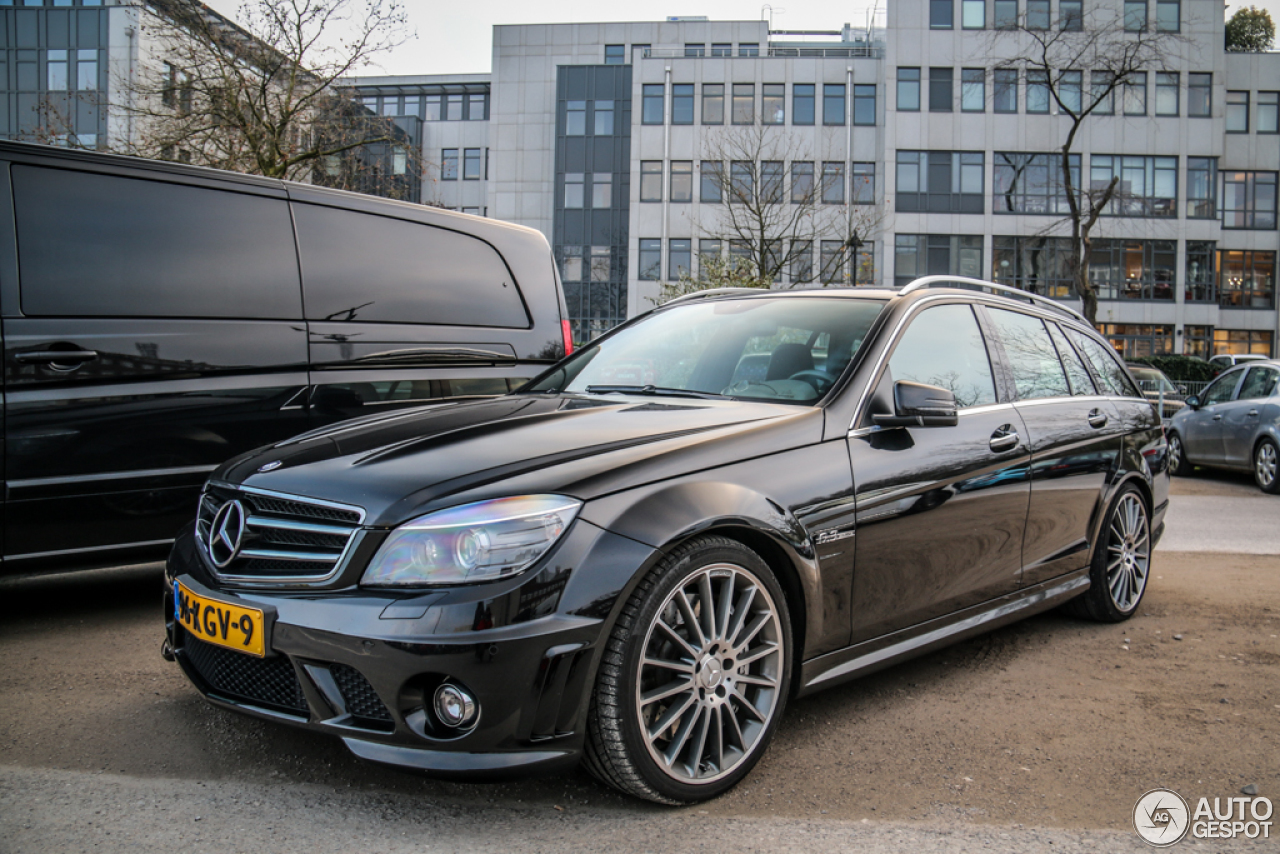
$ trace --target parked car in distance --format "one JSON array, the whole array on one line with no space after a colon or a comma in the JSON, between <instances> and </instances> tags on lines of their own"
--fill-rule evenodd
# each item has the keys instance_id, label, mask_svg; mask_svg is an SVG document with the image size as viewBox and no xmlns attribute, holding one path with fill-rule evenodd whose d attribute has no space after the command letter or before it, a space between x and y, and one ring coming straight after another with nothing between
<instances>
[{"instance_id":1,"label":"parked car in distance","mask_svg":"<svg viewBox=\"0 0 1280 854\"><path fill-rule=\"evenodd\" d=\"M21 573L163 559L210 472L229 457L337 420L440 400L507 393L564 355L568 344L564 305L547 240L531 229L415 205L210 169L0 141L0 308L5 362L3 560L0 573Z\"/></svg>"},{"instance_id":2,"label":"parked car in distance","mask_svg":"<svg viewBox=\"0 0 1280 854\"><path fill-rule=\"evenodd\" d=\"M1197 465L1251 471L1259 488L1272 495L1280 492L1280 473L1277 468L1280 457L1280 360L1250 360L1223 373L1201 393L1187 398L1185 408L1174 416L1168 427L1170 469L1173 474L1183 476L1191 474Z\"/></svg>"},{"instance_id":3,"label":"parked car in distance","mask_svg":"<svg viewBox=\"0 0 1280 854\"><path fill-rule=\"evenodd\" d=\"M1125 363L1144 395L1157 409L1158 414L1166 421L1183 408L1184 393L1181 387L1175 385L1160 369L1141 363Z\"/></svg>"},{"instance_id":4,"label":"parked car in distance","mask_svg":"<svg viewBox=\"0 0 1280 854\"><path fill-rule=\"evenodd\" d=\"M931 276L903 290L709 291L676 300L620 326L508 396L340 424L235 458L210 476L193 524L177 539L167 567L165 653L216 706L340 737L360 757L446 776L486 776L585 764L600 780L635 796L673 805L713 798L742 780L764 751L789 700L1058 605L1093 620L1123 622L1140 606L1168 501L1166 446L1160 421L1112 349L1080 316L1046 298L975 280Z\"/></svg>"},{"instance_id":5,"label":"parked car in distance","mask_svg":"<svg viewBox=\"0 0 1280 854\"><path fill-rule=\"evenodd\" d=\"M1250 361L1266 360L1269 357L1258 354L1219 354L1211 357L1208 361L1214 367L1216 376L1228 368Z\"/></svg>"}]
</instances>

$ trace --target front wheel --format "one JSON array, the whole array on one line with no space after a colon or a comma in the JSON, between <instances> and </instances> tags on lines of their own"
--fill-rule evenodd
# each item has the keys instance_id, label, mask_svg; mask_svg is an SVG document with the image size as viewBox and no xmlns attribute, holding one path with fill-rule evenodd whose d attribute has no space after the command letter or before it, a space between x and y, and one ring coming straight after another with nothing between
<instances>
[{"instance_id":1,"label":"front wheel","mask_svg":"<svg viewBox=\"0 0 1280 854\"><path fill-rule=\"evenodd\" d=\"M1194 466L1187 460L1183 441L1178 433L1170 433L1168 440L1168 457L1170 474L1177 476L1190 476L1193 472Z\"/></svg>"},{"instance_id":2,"label":"front wheel","mask_svg":"<svg viewBox=\"0 0 1280 854\"><path fill-rule=\"evenodd\" d=\"M1101 534L1101 542L1095 545L1094 556L1090 569L1090 588L1082 595L1067 603L1066 610L1078 616L1100 622L1121 622L1131 617L1142 600L1148 580L1152 547L1150 520L1146 502L1140 491L1135 486L1127 486L1113 501Z\"/></svg>"},{"instance_id":3,"label":"front wheel","mask_svg":"<svg viewBox=\"0 0 1280 854\"><path fill-rule=\"evenodd\" d=\"M766 749L785 704L791 673L791 627L781 588L762 558L735 541L711 535L691 542L673 552L643 579L627 602L603 654L588 720L587 768L602 781L626 793L665 804L685 804L709 799L726 791L747 775Z\"/></svg>"},{"instance_id":4,"label":"front wheel","mask_svg":"<svg viewBox=\"0 0 1280 854\"><path fill-rule=\"evenodd\" d=\"M1280 493L1280 453L1275 442L1268 438L1264 438L1260 441L1255 449L1253 457L1253 468L1255 481L1261 490L1270 494Z\"/></svg>"}]
</instances>

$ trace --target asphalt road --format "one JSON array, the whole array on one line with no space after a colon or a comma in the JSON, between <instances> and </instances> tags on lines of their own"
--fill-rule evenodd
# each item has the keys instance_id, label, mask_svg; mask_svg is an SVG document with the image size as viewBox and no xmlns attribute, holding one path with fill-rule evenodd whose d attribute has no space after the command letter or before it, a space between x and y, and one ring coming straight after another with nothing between
<instances>
[{"instance_id":1,"label":"asphalt road","mask_svg":"<svg viewBox=\"0 0 1280 854\"><path fill-rule=\"evenodd\" d=\"M1280 549L1272 546L1280 498L1265 496L1239 477L1212 475L1174 481L1169 533L1160 547L1148 596L1133 621L1104 627L1050 613L792 704L769 751L745 784L710 804L675 811L629 800L604 789L584 773L485 786L442 783L359 762L333 740L212 709L160 655L159 576L154 566L0 583L0 837L0 852L270 852L427 851L492 852L954 851L1063 852L1148 850L1129 826L1132 803L1146 789L1168 785L1189 798L1237 795L1250 782L1275 801L1280 785ZM1188 840L1177 846L1209 851L1262 850L1277 844ZM1229 554L1213 549L1226 525L1239 532ZM1211 530L1191 536L1186 519Z\"/></svg>"}]
</instances>

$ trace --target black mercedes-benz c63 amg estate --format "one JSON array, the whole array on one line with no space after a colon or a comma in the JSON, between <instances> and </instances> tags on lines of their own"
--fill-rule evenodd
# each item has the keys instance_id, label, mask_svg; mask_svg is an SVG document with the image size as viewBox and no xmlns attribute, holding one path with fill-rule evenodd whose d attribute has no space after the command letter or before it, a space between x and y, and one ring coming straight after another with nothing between
<instances>
[{"instance_id":1,"label":"black mercedes-benz c63 amg estate","mask_svg":"<svg viewBox=\"0 0 1280 854\"><path fill-rule=\"evenodd\" d=\"M678 299L631 321L572 355L518 391L489 400L446 403L345 422L233 459L207 481L193 526L176 543L167 568L167 652L215 705L338 736L359 757L447 776L502 775L585 763L605 783L654 802L687 803L715 796L742 780L764 751L788 700L1058 605L1101 622L1125 620L1141 603L1167 502L1166 446L1159 418L1111 349L1079 316L1055 303L995 285L952 278L922 279L901 290L713 291Z\"/></svg>"}]
</instances>

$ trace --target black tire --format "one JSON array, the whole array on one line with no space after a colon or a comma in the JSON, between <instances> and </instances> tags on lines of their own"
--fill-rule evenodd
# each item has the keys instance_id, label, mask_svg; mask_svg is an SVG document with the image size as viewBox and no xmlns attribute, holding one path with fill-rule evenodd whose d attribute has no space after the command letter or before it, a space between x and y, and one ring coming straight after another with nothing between
<instances>
[{"instance_id":1,"label":"black tire","mask_svg":"<svg viewBox=\"0 0 1280 854\"><path fill-rule=\"evenodd\" d=\"M1143 494L1134 486L1128 485L1112 501L1095 547L1090 569L1090 587L1085 593L1067 603L1063 608L1072 615L1098 622L1116 623L1129 619L1136 611L1144 595L1149 576L1152 551L1150 512Z\"/></svg>"},{"instance_id":2,"label":"black tire","mask_svg":"<svg viewBox=\"0 0 1280 854\"><path fill-rule=\"evenodd\" d=\"M1195 466L1186 459L1185 447L1179 433L1171 432L1168 438L1168 456L1170 473L1175 476L1185 477L1193 474Z\"/></svg>"},{"instance_id":3,"label":"black tire","mask_svg":"<svg viewBox=\"0 0 1280 854\"><path fill-rule=\"evenodd\" d=\"M1263 492L1270 494L1280 494L1280 448L1273 440L1264 437L1255 447L1252 458L1253 470L1255 482Z\"/></svg>"},{"instance_id":4,"label":"black tire","mask_svg":"<svg viewBox=\"0 0 1280 854\"><path fill-rule=\"evenodd\" d=\"M694 803L719 796L746 776L765 751L785 707L791 677L792 637L789 616L780 586L764 560L740 543L720 536L705 536L680 546L645 576L627 601L604 649L588 716L586 768L603 783L640 798L671 805Z\"/></svg>"}]
</instances>

